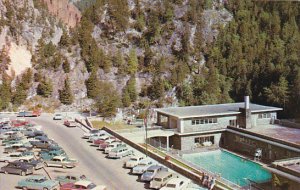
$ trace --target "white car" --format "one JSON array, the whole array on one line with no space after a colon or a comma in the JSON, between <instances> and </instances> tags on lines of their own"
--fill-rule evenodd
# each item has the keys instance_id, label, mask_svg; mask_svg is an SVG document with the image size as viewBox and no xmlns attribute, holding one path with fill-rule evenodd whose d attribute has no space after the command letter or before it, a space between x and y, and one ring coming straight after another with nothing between
<instances>
[{"instance_id":1,"label":"white car","mask_svg":"<svg viewBox=\"0 0 300 190\"><path fill-rule=\"evenodd\" d=\"M94 142L96 140L107 140L111 137L106 133L97 133L99 134L89 137L88 143L89 142Z\"/></svg>"},{"instance_id":2,"label":"white car","mask_svg":"<svg viewBox=\"0 0 300 190\"><path fill-rule=\"evenodd\" d=\"M23 156L22 152L12 152L14 153L4 155L0 157L0 162L11 162L19 160L22 158L23 158Z\"/></svg>"},{"instance_id":3,"label":"white car","mask_svg":"<svg viewBox=\"0 0 300 190\"><path fill-rule=\"evenodd\" d=\"M126 147L126 144L125 144L121 142L114 142L110 143L104 150L105 155L106 154L109 154L109 152L112 152L110 151L118 147Z\"/></svg>"},{"instance_id":4,"label":"white car","mask_svg":"<svg viewBox=\"0 0 300 190\"><path fill-rule=\"evenodd\" d=\"M133 155L135 156L131 156L129 160L125 162L124 166L127 168L132 168L138 165L140 161L144 159L146 157L143 155Z\"/></svg>"},{"instance_id":5,"label":"white car","mask_svg":"<svg viewBox=\"0 0 300 190\"><path fill-rule=\"evenodd\" d=\"M89 133L84 133L82 138L86 139L90 139L88 138L96 134L102 132L100 131L104 131L102 130L94 129L88 132Z\"/></svg>"},{"instance_id":6,"label":"white car","mask_svg":"<svg viewBox=\"0 0 300 190\"><path fill-rule=\"evenodd\" d=\"M63 115L60 113L55 113L53 117L53 120L62 120L63 119Z\"/></svg>"},{"instance_id":7,"label":"white car","mask_svg":"<svg viewBox=\"0 0 300 190\"><path fill-rule=\"evenodd\" d=\"M64 156L56 156L54 157L50 160L46 160L44 161L45 165L45 166L50 167L52 166L53 167L71 168L73 168L77 166L78 165L78 161L74 159L68 158Z\"/></svg>"},{"instance_id":8,"label":"white car","mask_svg":"<svg viewBox=\"0 0 300 190\"><path fill-rule=\"evenodd\" d=\"M182 178L174 178L169 181L168 181L166 185L159 190L182 190L186 188L191 182L191 180Z\"/></svg>"},{"instance_id":9,"label":"white car","mask_svg":"<svg viewBox=\"0 0 300 190\"><path fill-rule=\"evenodd\" d=\"M132 168L132 174L143 174L150 166L158 164L157 163L157 162L149 158L145 159L144 159L140 161L138 165Z\"/></svg>"},{"instance_id":10,"label":"white car","mask_svg":"<svg viewBox=\"0 0 300 190\"><path fill-rule=\"evenodd\" d=\"M102 185L96 185L90 181L85 180L82 180L75 182L74 185L76 188L77 189L83 189L98 190L105 190L107 189L106 186Z\"/></svg>"}]
</instances>

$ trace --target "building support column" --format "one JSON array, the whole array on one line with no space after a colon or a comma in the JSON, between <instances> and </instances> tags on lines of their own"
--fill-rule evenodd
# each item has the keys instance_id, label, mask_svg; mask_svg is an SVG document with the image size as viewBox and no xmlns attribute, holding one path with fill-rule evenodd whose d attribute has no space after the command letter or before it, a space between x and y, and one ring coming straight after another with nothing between
<instances>
[{"instance_id":1,"label":"building support column","mask_svg":"<svg viewBox=\"0 0 300 190\"><path fill-rule=\"evenodd\" d=\"M169 151L169 136L166 136L167 140L166 141L166 151Z\"/></svg>"}]
</instances>

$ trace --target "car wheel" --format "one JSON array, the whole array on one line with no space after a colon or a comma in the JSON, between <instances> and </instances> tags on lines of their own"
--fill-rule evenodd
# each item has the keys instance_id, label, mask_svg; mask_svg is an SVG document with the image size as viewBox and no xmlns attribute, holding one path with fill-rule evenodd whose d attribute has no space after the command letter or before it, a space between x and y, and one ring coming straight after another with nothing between
<instances>
[{"instance_id":1,"label":"car wheel","mask_svg":"<svg viewBox=\"0 0 300 190\"><path fill-rule=\"evenodd\" d=\"M6 160L3 162L7 163L10 161Z\"/></svg>"},{"instance_id":2,"label":"car wheel","mask_svg":"<svg viewBox=\"0 0 300 190\"><path fill-rule=\"evenodd\" d=\"M44 165L47 167L48 167L48 165L45 161Z\"/></svg>"},{"instance_id":3,"label":"car wheel","mask_svg":"<svg viewBox=\"0 0 300 190\"><path fill-rule=\"evenodd\" d=\"M25 176L27 174L23 171L21 171L20 175L23 176Z\"/></svg>"},{"instance_id":4,"label":"car wheel","mask_svg":"<svg viewBox=\"0 0 300 190\"><path fill-rule=\"evenodd\" d=\"M67 168L66 165L63 165L62 168L65 169Z\"/></svg>"},{"instance_id":5,"label":"car wheel","mask_svg":"<svg viewBox=\"0 0 300 190\"><path fill-rule=\"evenodd\" d=\"M4 171L4 174L8 174L8 172L6 171Z\"/></svg>"},{"instance_id":6,"label":"car wheel","mask_svg":"<svg viewBox=\"0 0 300 190\"><path fill-rule=\"evenodd\" d=\"M23 188L22 186L22 190L28 190L28 188L24 186Z\"/></svg>"}]
</instances>

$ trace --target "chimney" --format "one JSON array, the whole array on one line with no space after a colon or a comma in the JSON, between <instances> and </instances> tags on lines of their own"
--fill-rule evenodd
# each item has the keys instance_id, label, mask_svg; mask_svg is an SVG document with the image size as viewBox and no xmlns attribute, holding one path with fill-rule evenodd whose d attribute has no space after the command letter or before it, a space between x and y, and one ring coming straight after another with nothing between
<instances>
[{"instance_id":1,"label":"chimney","mask_svg":"<svg viewBox=\"0 0 300 190\"><path fill-rule=\"evenodd\" d=\"M250 100L249 102L249 96L245 96L244 99L245 107L244 107L246 110L249 109Z\"/></svg>"}]
</instances>

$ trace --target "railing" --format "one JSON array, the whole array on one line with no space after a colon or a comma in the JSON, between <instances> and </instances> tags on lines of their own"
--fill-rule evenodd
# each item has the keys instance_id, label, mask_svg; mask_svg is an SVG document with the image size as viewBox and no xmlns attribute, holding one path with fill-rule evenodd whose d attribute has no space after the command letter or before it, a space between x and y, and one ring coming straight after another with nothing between
<instances>
[{"instance_id":1,"label":"railing","mask_svg":"<svg viewBox=\"0 0 300 190\"><path fill-rule=\"evenodd\" d=\"M141 127L139 128L135 128L123 129L115 130L119 133L132 133L145 131L145 127ZM158 130L162 128L160 126L156 126L154 127L147 127L147 131Z\"/></svg>"}]
</instances>

